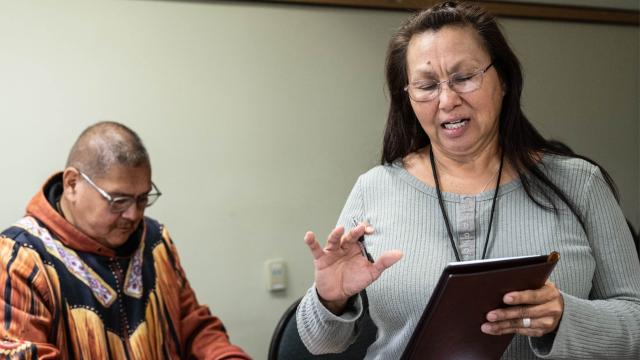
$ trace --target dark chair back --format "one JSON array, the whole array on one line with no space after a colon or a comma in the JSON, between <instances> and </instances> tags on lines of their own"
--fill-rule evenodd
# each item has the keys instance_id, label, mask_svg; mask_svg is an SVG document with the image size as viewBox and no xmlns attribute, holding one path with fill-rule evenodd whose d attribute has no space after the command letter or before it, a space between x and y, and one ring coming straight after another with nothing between
<instances>
[{"instance_id":1,"label":"dark chair back","mask_svg":"<svg viewBox=\"0 0 640 360\"><path fill-rule=\"evenodd\" d=\"M285 312L282 316L274 331L269 348L268 360L305 360L309 359L330 360L355 360L364 358L368 347L372 344L376 336L377 328L370 318L366 309L358 325L360 332L355 342L346 349L343 353L335 354L313 355L308 351L300 338L297 327L295 314L301 298L293 303Z\"/></svg>"},{"instance_id":2,"label":"dark chair back","mask_svg":"<svg viewBox=\"0 0 640 360\"><path fill-rule=\"evenodd\" d=\"M636 247L636 250L638 254L639 260L640 258L640 230L636 233L633 227L633 226L629 220L627 220L627 222L629 229L631 232L634 243Z\"/></svg>"}]
</instances>

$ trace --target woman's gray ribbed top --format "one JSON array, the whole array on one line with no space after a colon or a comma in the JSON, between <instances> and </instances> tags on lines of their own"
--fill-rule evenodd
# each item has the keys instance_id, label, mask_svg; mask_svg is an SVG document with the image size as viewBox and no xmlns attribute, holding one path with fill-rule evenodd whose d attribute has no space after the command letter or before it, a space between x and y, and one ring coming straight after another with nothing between
<instances>
[{"instance_id":1,"label":"woman's gray ribbed top","mask_svg":"<svg viewBox=\"0 0 640 360\"><path fill-rule=\"evenodd\" d=\"M545 155L540 166L556 184L568 194L583 215L586 225L586 233L566 206L558 200L559 214L540 208L525 194L519 179L500 187L486 258L495 258L560 252L561 259L550 278L563 293L565 309L558 331L540 338L529 338L517 335L502 359L533 359L537 358L572 359L640 359L640 266L624 216L597 167L579 159ZM455 261L437 199L436 190L412 176L399 164L374 168L359 178L348 199L337 224L352 228L352 219L367 220L375 227L376 232L364 240L367 248L374 258L385 251L398 248L405 256L367 288L371 317L378 327L377 341L369 348L366 359L399 360L445 264ZM298 328L303 341L313 353L341 352L354 340L356 322L362 310L361 301L339 318L322 307L312 286L300 304L297 315ZM456 240L466 259L480 258L486 236L493 189L473 196L444 193L443 197Z\"/></svg>"}]
</instances>

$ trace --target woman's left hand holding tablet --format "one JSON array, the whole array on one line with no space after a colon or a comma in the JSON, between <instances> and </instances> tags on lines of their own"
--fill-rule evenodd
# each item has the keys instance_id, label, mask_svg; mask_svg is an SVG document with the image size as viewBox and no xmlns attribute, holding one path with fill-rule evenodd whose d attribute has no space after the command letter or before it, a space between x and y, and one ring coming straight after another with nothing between
<instances>
[{"instance_id":1,"label":"woman's left hand holding tablet","mask_svg":"<svg viewBox=\"0 0 640 360\"><path fill-rule=\"evenodd\" d=\"M562 295L553 282L547 281L542 288L535 290L531 290L511 292L504 295L503 300L509 307L490 311L485 318L489 321L482 325L481 330L485 333L492 335L498 335L515 333L527 336L540 337L557 329L564 311L564 301Z\"/></svg>"}]
</instances>

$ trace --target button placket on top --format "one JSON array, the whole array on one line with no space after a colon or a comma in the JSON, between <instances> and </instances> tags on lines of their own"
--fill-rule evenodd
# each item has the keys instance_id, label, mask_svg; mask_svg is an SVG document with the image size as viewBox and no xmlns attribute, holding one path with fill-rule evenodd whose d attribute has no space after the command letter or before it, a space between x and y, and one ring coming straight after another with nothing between
<instances>
[{"instance_id":1,"label":"button placket on top","mask_svg":"<svg viewBox=\"0 0 640 360\"><path fill-rule=\"evenodd\" d=\"M460 250L462 262L463 261L475 260L476 248L475 217L476 198L472 196L466 196L461 199L461 203L457 207L457 223L456 230L458 241L458 247Z\"/></svg>"}]
</instances>

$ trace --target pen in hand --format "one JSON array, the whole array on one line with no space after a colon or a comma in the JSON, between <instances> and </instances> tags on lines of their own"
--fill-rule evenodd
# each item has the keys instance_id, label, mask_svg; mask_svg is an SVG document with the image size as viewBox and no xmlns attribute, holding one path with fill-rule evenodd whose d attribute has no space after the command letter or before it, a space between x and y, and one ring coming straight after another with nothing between
<instances>
[{"instance_id":1,"label":"pen in hand","mask_svg":"<svg viewBox=\"0 0 640 360\"><path fill-rule=\"evenodd\" d=\"M358 239L358 243L360 247L361 251L364 256L366 256L367 260L373 264L374 260L371 255L370 255L366 249L364 242L364 234ZM354 227L358 226L358 221L354 218L352 218L352 220Z\"/></svg>"}]
</instances>

